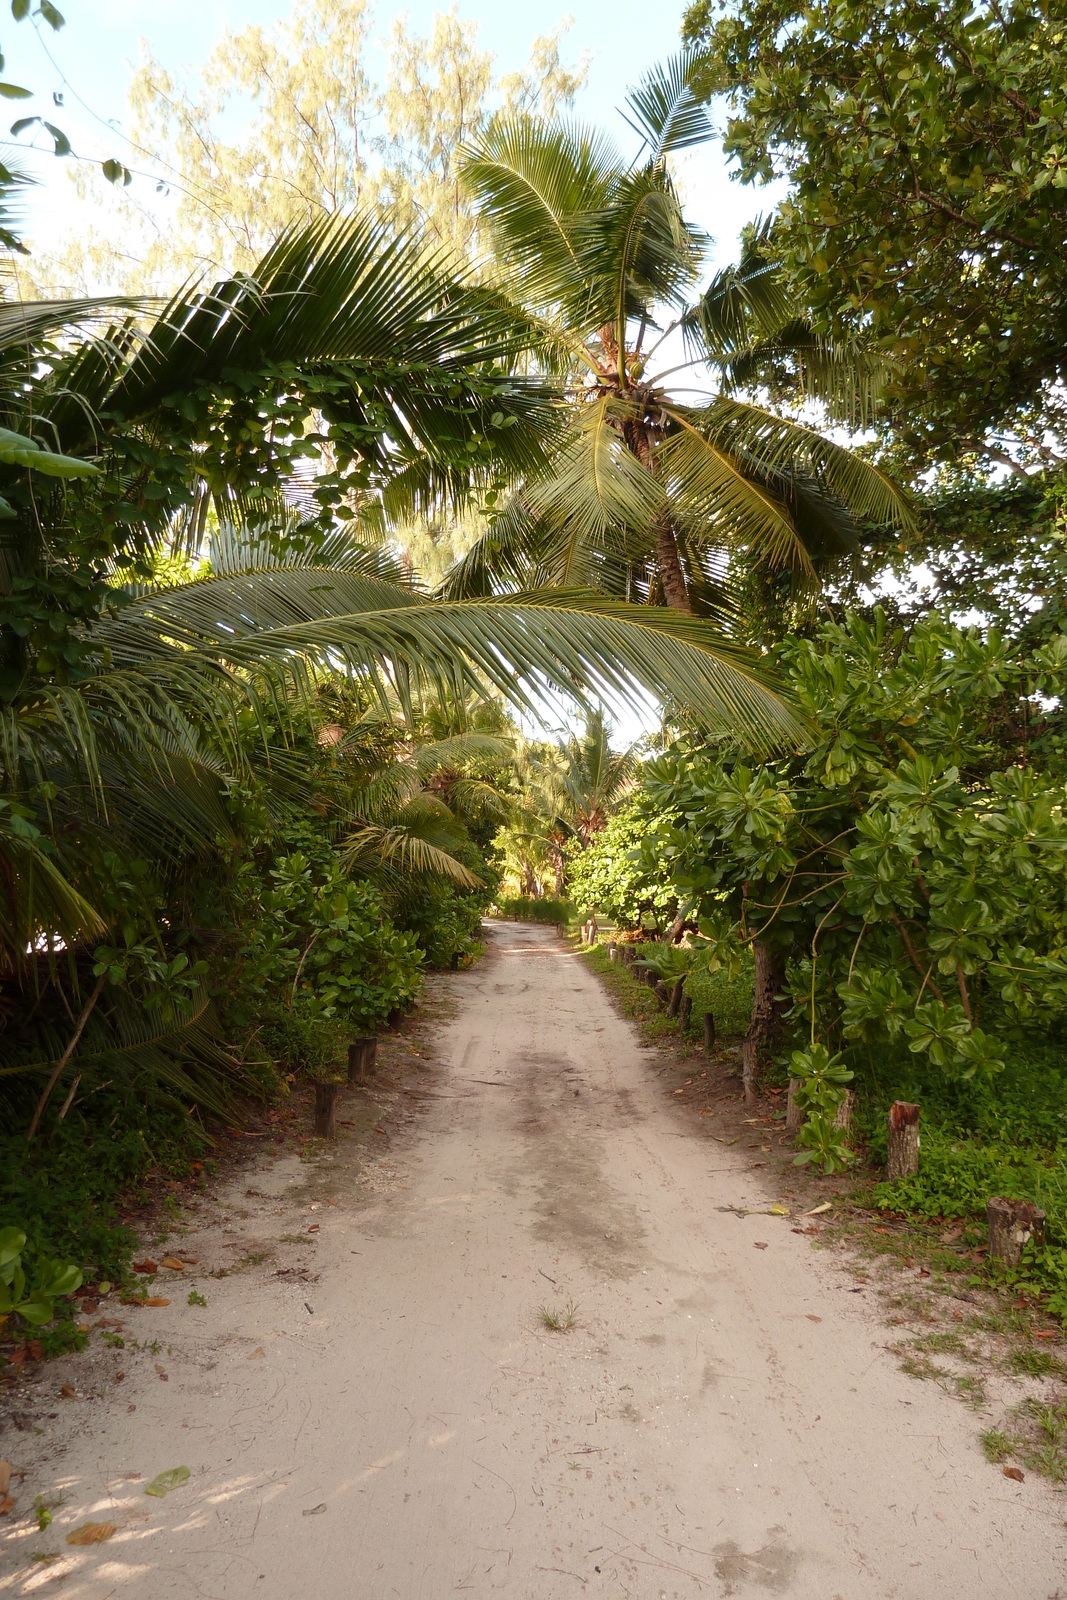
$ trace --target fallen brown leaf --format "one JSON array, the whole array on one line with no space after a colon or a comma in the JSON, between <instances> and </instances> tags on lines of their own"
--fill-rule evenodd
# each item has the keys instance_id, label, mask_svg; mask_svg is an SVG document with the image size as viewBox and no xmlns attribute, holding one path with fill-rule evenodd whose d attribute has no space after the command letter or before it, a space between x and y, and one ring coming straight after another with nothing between
<instances>
[{"instance_id":1,"label":"fallen brown leaf","mask_svg":"<svg viewBox=\"0 0 1067 1600\"><path fill-rule=\"evenodd\" d=\"M86 1546L101 1543L111 1538L117 1530L117 1525L106 1523L86 1523L72 1531L66 1538L67 1545Z\"/></svg>"},{"instance_id":2,"label":"fallen brown leaf","mask_svg":"<svg viewBox=\"0 0 1067 1600\"><path fill-rule=\"evenodd\" d=\"M764 1250L768 1248L768 1243L759 1241L754 1241L754 1247L760 1250Z\"/></svg>"},{"instance_id":3,"label":"fallen brown leaf","mask_svg":"<svg viewBox=\"0 0 1067 1600\"><path fill-rule=\"evenodd\" d=\"M66 1383L61 1386L60 1392L60 1396L65 1399L72 1399L76 1397L76 1392L74 1387L71 1383Z\"/></svg>"},{"instance_id":4,"label":"fallen brown leaf","mask_svg":"<svg viewBox=\"0 0 1067 1600\"><path fill-rule=\"evenodd\" d=\"M171 1304L170 1299L163 1297L153 1297L144 1300L143 1305L150 1307L164 1307Z\"/></svg>"},{"instance_id":5,"label":"fallen brown leaf","mask_svg":"<svg viewBox=\"0 0 1067 1600\"><path fill-rule=\"evenodd\" d=\"M1033 1336L1042 1339L1052 1339L1056 1337L1055 1330L1033 1330Z\"/></svg>"},{"instance_id":6,"label":"fallen brown leaf","mask_svg":"<svg viewBox=\"0 0 1067 1600\"><path fill-rule=\"evenodd\" d=\"M817 1315L808 1313L810 1314L805 1314L807 1318L815 1323L821 1322L822 1318Z\"/></svg>"},{"instance_id":7,"label":"fallen brown leaf","mask_svg":"<svg viewBox=\"0 0 1067 1600\"><path fill-rule=\"evenodd\" d=\"M174 1256L169 1255L162 1258L161 1263L162 1267L172 1270L180 1271L184 1270L185 1263Z\"/></svg>"},{"instance_id":8,"label":"fallen brown leaf","mask_svg":"<svg viewBox=\"0 0 1067 1600\"><path fill-rule=\"evenodd\" d=\"M6 1497L8 1493L13 1468L11 1463L6 1460L0 1460L0 1497Z\"/></svg>"},{"instance_id":9,"label":"fallen brown leaf","mask_svg":"<svg viewBox=\"0 0 1067 1600\"><path fill-rule=\"evenodd\" d=\"M262 1347L258 1347L252 1352L251 1352L247 1359L260 1359L265 1358L265 1352Z\"/></svg>"},{"instance_id":10,"label":"fallen brown leaf","mask_svg":"<svg viewBox=\"0 0 1067 1600\"><path fill-rule=\"evenodd\" d=\"M147 1258L138 1263L133 1263L133 1271L143 1274L154 1274L157 1270L157 1263Z\"/></svg>"},{"instance_id":11,"label":"fallen brown leaf","mask_svg":"<svg viewBox=\"0 0 1067 1600\"><path fill-rule=\"evenodd\" d=\"M1003 1467L1003 1475L1007 1478L1022 1483L1025 1479L1025 1474L1020 1468L1011 1466Z\"/></svg>"},{"instance_id":12,"label":"fallen brown leaf","mask_svg":"<svg viewBox=\"0 0 1067 1600\"><path fill-rule=\"evenodd\" d=\"M11 1511L14 1507L15 1501L13 1497L6 1494L0 1502L0 1515L5 1515Z\"/></svg>"}]
</instances>

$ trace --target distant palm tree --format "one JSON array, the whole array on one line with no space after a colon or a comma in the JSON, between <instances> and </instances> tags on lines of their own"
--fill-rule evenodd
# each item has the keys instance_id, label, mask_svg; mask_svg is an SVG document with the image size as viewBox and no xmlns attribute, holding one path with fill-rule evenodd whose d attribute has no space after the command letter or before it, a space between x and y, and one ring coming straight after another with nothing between
<instances>
[{"instance_id":1,"label":"distant palm tree","mask_svg":"<svg viewBox=\"0 0 1067 1600\"><path fill-rule=\"evenodd\" d=\"M568 739L562 746L564 764L561 776L563 803L560 809L561 819L571 834L585 847L607 825L611 812L634 784L636 764L632 746L617 752L611 749L609 729L602 711L598 709L589 715L583 734Z\"/></svg>"},{"instance_id":2,"label":"distant palm tree","mask_svg":"<svg viewBox=\"0 0 1067 1600\"><path fill-rule=\"evenodd\" d=\"M591 585L610 593L658 601L678 611L712 608L723 596L727 559L789 567L810 583L820 554L840 547L855 518L899 526L910 522L905 499L879 470L820 432L735 396L739 380L786 361L803 374L803 394L832 400L859 421L877 388L882 363L862 348L835 349L814 338L759 250L694 295L707 239L684 216L668 167L668 156L711 137L712 125L690 86L696 60L686 54L653 71L628 99L625 116L643 140L641 155L629 166L603 135L526 116L503 117L468 153L462 172L518 315L525 319L530 358L564 385L568 406L566 428L554 443L547 468L529 474L444 586L450 596L547 583ZM692 400L671 378L702 363L718 372L718 388ZM654 361L674 331L685 340L686 358L657 372Z\"/></svg>"}]
</instances>

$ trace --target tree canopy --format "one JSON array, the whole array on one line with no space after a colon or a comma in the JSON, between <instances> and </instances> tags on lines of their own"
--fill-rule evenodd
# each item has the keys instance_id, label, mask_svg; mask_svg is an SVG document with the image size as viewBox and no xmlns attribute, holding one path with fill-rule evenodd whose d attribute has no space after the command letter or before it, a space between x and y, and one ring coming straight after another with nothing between
<instances>
[{"instance_id":1,"label":"tree canopy","mask_svg":"<svg viewBox=\"0 0 1067 1600\"><path fill-rule=\"evenodd\" d=\"M1054 463L1064 460L1067 425L1061 390L1067 352L1067 91L1063 71L1067 13L1063 0L919 3L915 0L815 0L742 0L735 6L697 0L686 11L684 35L704 52L703 89L724 94L729 111L723 144L745 183L786 175L791 187L776 216L774 240L788 275L824 333L870 329L901 364L889 391L890 414L916 465L970 451L1017 462Z\"/></svg>"}]
</instances>

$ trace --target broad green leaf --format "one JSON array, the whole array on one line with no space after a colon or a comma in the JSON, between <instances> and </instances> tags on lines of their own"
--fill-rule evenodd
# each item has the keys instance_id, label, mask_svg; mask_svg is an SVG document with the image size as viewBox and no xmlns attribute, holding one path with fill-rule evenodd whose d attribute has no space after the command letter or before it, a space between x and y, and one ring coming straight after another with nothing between
<instances>
[{"instance_id":1,"label":"broad green leaf","mask_svg":"<svg viewBox=\"0 0 1067 1600\"><path fill-rule=\"evenodd\" d=\"M183 1465L162 1471L146 1486L145 1491L147 1495L160 1498L183 1485L190 1478L190 1469Z\"/></svg>"},{"instance_id":2,"label":"broad green leaf","mask_svg":"<svg viewBox=\"0 0 1067 1600\"><path fill-rule=\"evenodd\" d=\"M19 1258L26 1242L26 1236L23 1231L15 1227L6 1227L0 1230L0 1267L6 1266Z\"/></svg>"}]
</instances>

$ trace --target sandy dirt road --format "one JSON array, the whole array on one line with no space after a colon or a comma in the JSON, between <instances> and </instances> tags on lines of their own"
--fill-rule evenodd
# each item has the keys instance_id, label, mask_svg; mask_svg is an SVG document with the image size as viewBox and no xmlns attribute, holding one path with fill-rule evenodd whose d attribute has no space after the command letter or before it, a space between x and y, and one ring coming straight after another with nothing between
<instances>
[{"instance_id":1,"label":"sandy dirt road","mask_svg":"<svg viewBox=\"0 0 1067 1600\"><path fill-rule=\"evenodd\" d=\"M254 1218L263 1238L316 1227L314 1275L240 1275L213 1282L194 1328L187 1308L136 1313L162 1346L101 1399L61 1414L68 1433L40 1488L66 1498L46 1536L24 1519L4 1535L2 1593L96 1600L135 1594L148 1600L443 1600L450 1596L553 1600L781 1595L803 1600L1040 1600L1067 1592L1064 1501L1038 1480L1014 1485L981 1457L975 1419L956 1401L901 1374L868 1298L778 1216L741 1155L702 1137L670 1106L628 1024L616 1015L594 977L545 930L498 923L485 960L455 981L456 1011L439 1039L439 1068L415 1131L368 1181L346 1180L344 1151L326 1174L285 1158L242 1180L261 1187ZM190 1482L161 1501L144 1496L144 1479L179 1462L190 1466ZM88 1519L115 1524L115 1537L95 1548L69 1550L64 1533ZM538 1311L577 1307L573 1331L548 1332ZM54 1565L29 1560L35 1548L60 1553Z\"/></svg>"}]
</instances>

